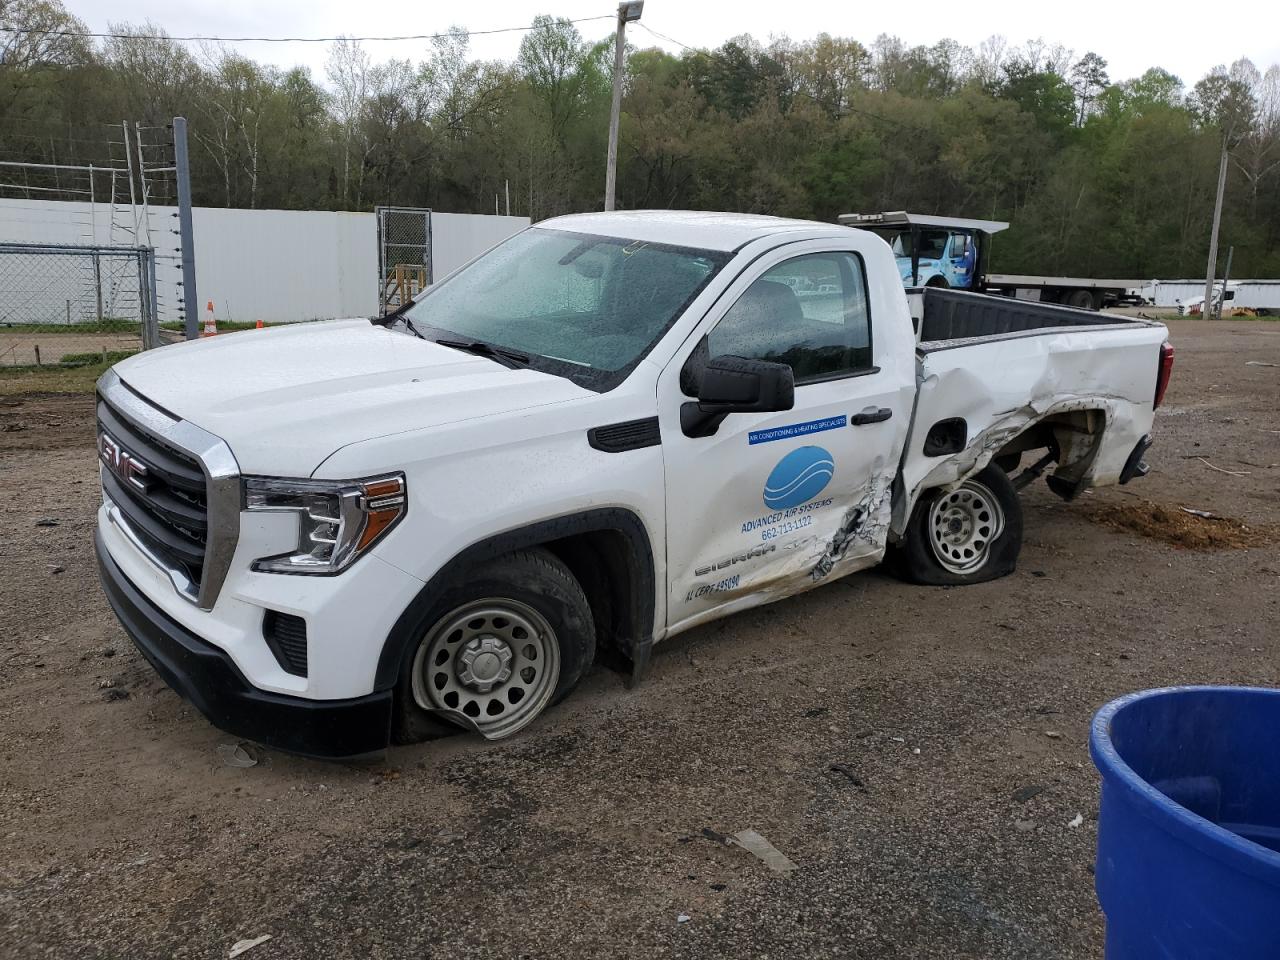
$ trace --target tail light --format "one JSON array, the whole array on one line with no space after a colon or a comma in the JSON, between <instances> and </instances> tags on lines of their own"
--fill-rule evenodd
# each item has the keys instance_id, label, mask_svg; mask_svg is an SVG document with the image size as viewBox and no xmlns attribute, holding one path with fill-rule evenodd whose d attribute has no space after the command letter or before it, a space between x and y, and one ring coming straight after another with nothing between
<instances>
[{"instance_id":1,"label":"tail light","mask_svg":"<svg viewBox=\"0 0 1280 960\"><path fill-rule=\"evenodd\" d=\"M1158 408L1163 401L1171 376L1174 359L1174 349L1170 342L1166 341L1161 345L1158 371L1153 404L1153 409Z\"/></svg>"}]
</instances>

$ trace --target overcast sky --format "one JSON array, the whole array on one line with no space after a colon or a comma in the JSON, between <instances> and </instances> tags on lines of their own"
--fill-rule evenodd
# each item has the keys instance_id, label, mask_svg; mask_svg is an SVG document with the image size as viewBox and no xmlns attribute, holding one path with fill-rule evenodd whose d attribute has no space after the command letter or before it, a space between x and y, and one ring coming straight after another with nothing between
<instances>
[{"instance_id":1,"label":"overcast sky","mask_svg":"<svg viewBox=\"0 0 1280 960\"><path fill-rule=\"evenodd\" d=\"M823 32L871 43L879 33L897 34L909 45L931 44L947 36L973 48L991 34L1002 34L1014 45L1035 38L1064 45L1079 55L1091 49L1108 60L1112 80L1128 79L1157 64L1178 75L1188 87L1212 67L1247 55L1261 69L1280 61L1280 5L1274 0L1220 0L1200 10L1180 3L1140 3L1133 0L1074 0L1066 4L1031 0L981 0L968 4L791 0L767 3L720 0L647 0L642 23L690 46L713 47L744 31L761 40L784 35L800 41ZM404 35L440 32L453 25L475 30L525 25L539 12L574 18L613 14L613 0L481 0L469 4L393 0L68 0L65 5L95 31L107 29L108 21L140 23L149 19L173 35L262 36ZM244 44L235 47L250 58L287 67L304 63L323 81L327 44ZM521 33L472 38L474 56L509 60L518 49ZM424 57L422 42L366 43L374 59ZM677 54L681 48L632 27L629 37L637 46L660 46ZM578 25L584 36L595 39L612 31L612 22L602 20ZM1192 22L1194 17L1208 16L1207 30Z\"/></svg>"}]
</instances>

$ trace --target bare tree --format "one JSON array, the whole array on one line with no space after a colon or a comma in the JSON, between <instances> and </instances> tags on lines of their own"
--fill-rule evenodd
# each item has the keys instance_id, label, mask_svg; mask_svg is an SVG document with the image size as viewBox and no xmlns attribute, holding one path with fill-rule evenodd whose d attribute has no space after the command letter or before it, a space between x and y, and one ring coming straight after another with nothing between
<instances>
[{"instance_id":1,"label":"bare tree","mask_svg":"<svg viewBox=\"0 0 1280 960\"><path fill-rule=\"evenodd\" d=\"M369 94L370 57L357 40L345 38L333 44L326 68L326 75L333 90L333 111L342 131L343 145L342 198L347 203L350 195L350 162L353 143L358 131L360 116Z\"/></svg>"},{"instance_id":2,"label":"bare tree","mask_svg":"<svg viewBox=\"0 0 1280 960\"><path fill-rule=\"evenodd\" d=\"M278 80L274 68L264 68L242 56L221 48L205 48L204 55L208 65L205 78L205 93L199 102L199 108L209 120L208 134L196 129L195 136L210 152L223 175L227 206L233 205L232 170L243 173L248 181L247 206L255 208L258 202L263 133L267 114Z\"/></svg>"},{"instance_id":3,"label":"bare tree","mask_svg":"<svg viewBox=\"0 0 1280 960\"><path fill-rule=\"evenodd\" d=\"M987 90L997 86L1002 75L1002 69L1007 55L1008 43L1002 35L992 35L981 43L974 60L973 71L975 77Z\"/></svg>"},{"instance_id":4,"label":"bare tree","mask_svg":"<svg viewBox=\"0 0 1280 960\"><path fill-rule=\"evenodd\" d=\"M1248 185L1251 217L1256 217L1260 187L1267 178L1280 171L1280 65L1273 65L1262 75L1249 60L1241 60L1232 65L1231 74L1233 79L1248 86L1255 106L1250 123L1231 153L1232 162L1243 174Z\"/></svg>"}]
</instances>

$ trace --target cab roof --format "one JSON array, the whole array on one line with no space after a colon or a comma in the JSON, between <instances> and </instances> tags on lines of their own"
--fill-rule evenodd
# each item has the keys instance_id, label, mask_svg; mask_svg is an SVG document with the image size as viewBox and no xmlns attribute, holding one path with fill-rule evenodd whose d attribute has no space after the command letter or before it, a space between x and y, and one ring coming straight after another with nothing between
<instances>
[{"instance_id":1,"label":"cab roof","mask_svg":"<svg viewBox=\"0 0 1280 960\"><path fill-rule=\"evenodd\" d=\"M831 235L840 236L845 228L828 223L751 214L666 210L640 210L636 211L589 213L558 217L537 223L534 227L625 238L716 251L732 252L757 239L784 234L805 233L815 236Z\"/></svg>"},{"instance_id":2,"label":"cab roof","mask_svg":"<svg viewBox=\"0 0 1280 960\"><path fill-rule=\"evenodd\" d=\"M841 224L852 227L864 228L906 226L917 226L975 230L993 234L1009 228L1009 222L916 214L902 211L869 214L860 214L852 213L840 215L838 219Z\"/></svg>"}]
</instances>

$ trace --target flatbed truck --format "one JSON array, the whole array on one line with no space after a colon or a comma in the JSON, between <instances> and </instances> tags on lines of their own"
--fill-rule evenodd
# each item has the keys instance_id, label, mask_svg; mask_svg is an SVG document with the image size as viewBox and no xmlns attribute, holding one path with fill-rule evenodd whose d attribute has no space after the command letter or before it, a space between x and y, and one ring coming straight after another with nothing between
<instances>
[{"instance_id":1,"label":"flatbed truck","mask_svg":"<svg viewBox=\"0 0 1280 960\"><path fill-rule=\"evenodd\" d=\"M901 211L869 214L846 213L838 218L841 224L874 232L891 244L904 286L959 289L1095 310L1110 306L1140 302L1140 290L1148 281L1140 279L1114 279L986 273L993 235L1009 227L1008 222L925 215Z\"/></svg>"}]
</instances>

